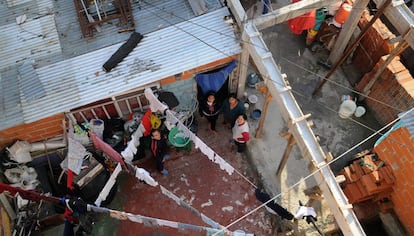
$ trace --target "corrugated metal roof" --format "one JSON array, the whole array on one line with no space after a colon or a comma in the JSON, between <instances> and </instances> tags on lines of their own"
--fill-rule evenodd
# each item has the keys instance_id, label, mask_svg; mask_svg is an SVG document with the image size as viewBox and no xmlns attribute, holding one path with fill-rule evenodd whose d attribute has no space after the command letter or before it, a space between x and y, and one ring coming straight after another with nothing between
<instances>
[{"instance_id":1,"label":"corrugated metal roof","mask_svg":"<svg viewBox=\"0 0 414 236\"><path fill-rule=\"evenodd\" d=\"M61 49L57 32L54 22L54 15L47 15L37 19L28 19L23 23L18 25L15 21L2 27L0 44L1 48L2 63L0 65L0 70L9 67L11 67L26 60L34 60L46 57L50 57L52 55L61 54Z\"/></svg>"},{"instance_id":2,"label":"corrugated metal roof","mask_svg":"<svg viewBox=\"0 0 414 236\"><path fill-rule=\"evenodd\" d=\"M19 82L20 88L27 101L30 102L46 95L46 93L31 62L29 61L25 61L19 68L18 70L19 74Z\"/></svg>"},{"instance_id":3,"label":"corrugated metal roof","mask_svg":"<svg viewBox=\"0 0 414 236\"><path fill-rule=\"evenodd\" d=\"M21 97L24 122L30 122L105 98L116 95L140 86L157 81L163 78L239 53L241 49L235 37L232 26L227 24L223 20L224 16L229 14L227 8L222 8L193 19L145 35L143 39L127 58L109 73L103 71L102 66L105 62L120 46L123 42L76 57L35 69L47 95L35 101L29 103L25 98ZM0 120L0 129L8 128L7 121Z\"/></svg>"},{"instance_id":4,"label":"corrugated metal roof","mask_svg":"<svg viewBox=\"0 0 414 236\"><path fill-rule=\"evenodd\" d=\"M403 125L407 128L411 135L412 136L414 137L414 109L411 109L411 110L399 114L400 119L403 123ZM409 112L408 113L408 114L405 113Z\"/></svg>"}]
</instances>

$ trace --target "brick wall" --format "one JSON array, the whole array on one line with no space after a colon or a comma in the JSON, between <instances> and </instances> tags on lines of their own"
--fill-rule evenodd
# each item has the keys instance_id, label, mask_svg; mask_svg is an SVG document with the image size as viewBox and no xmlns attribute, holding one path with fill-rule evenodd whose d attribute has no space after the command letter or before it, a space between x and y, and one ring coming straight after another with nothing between
<instances>
[{"instance_id":1,"label":"brick wall","mask_svg":"<svg viewBox=\"0 0 414 236\"><path fill-rule=\"evenodd\" d=\"M63 134L62 121L65 118L63 113L46 118L42 119L32 123L19 125L11 128L0 131L0 148L1 148L15 140L23 140L27 141L32 142L40 141L45 139L52 138L60 134Z\"/></svg>"},{"instance_id":2,"label":"brick wall","mask_svg":"<svg viewBox=\"0 0 414 236\"><path fill-rule=\"evenodd\" d=\"M410 73L400 61L399 57L395 57L383 72L374 84L369 95L372 99L365 99L368 106L373 112L377 120L384 125L395 119L400 112L410 110L414 105L414 81ZM380 66L385 61L386 57L382 57L372 71L364 75L364 76L356 87L356 90L363 91L363 89L375 73ZM396 108L396 109L389 107L391 106Z\"/></svg>"},{"instance_id":3,"label":"brick wall","mask_svg":"<svg viewBox=\"0 0 414 236\"><path fill-rule=\"evenodd\" d=\"M409 235L414 235L414 171L414 153L412 149L414 148L414 139L405 127L403 127L395 130L386 138L375 147L374 150L380 158L391 165L395 178L395 182L391 199L394 205L394 210L395 212L406 229Z\"/></svg>"},{"instance_id":4,"label":"brick wall","mask_svg":"<svg viewBox=\"0 0 414 236\"><path fill-rule=\"evenodd\" d=\"M368 30L365 35L361 40L359 44L360 46L355 50L354 55L354 59L353 63L362 73L366 73L370 71L381 57L390 53L395 46L389 42L389 39L395 38L395 35L390 32L379 18ZM369 15L369 12L364 12L358 24L360 29L362 29L366 26L373 16Z\"/></svg>"}]
</instances>

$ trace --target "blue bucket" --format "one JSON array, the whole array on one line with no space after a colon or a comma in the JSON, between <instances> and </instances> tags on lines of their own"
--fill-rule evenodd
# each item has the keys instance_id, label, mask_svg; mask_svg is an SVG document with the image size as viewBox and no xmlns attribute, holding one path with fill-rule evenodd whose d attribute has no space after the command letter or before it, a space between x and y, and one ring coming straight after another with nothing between
<instances>
[{"instance_id":1,"label":"blue bucket","mask_svg":"<svg viewBox=\"0 0 414 236\"><path fill-rule=\"evenodd\" d=\"M251 114L251 117L256 120L260 119L261 115L261 110L259 109L254 109Z\"/></svg>"}]
</instances>

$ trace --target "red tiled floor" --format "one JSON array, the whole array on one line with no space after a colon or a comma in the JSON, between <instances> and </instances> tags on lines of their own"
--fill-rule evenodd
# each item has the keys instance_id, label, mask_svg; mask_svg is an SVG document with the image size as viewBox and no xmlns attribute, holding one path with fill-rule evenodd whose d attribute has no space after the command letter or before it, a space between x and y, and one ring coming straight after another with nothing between
<instances>
[{"instance_id":1,"label":"red tiled floor","mask_svg":"<svg viewBox=\"0 0 414 236\"><path fill-rule=\"evenodd\" d=\"M151 172L151 174L160 184L197 210L222 225L226 226L261 204L254 196L255 188L236 172L230 176L216 164L212 162L203 154L199 151L194 149L190 152L182 151L177 152L172 148L170 152L172 158L164 164L170 173L166 176L162 175L155 170L155 161L149 156L138 165ZM203 221L189 210L179 205L168 197L162 194L159 187L152 187L137 181L132 177L128 177L118 194L126 194L127 199L122 210L132 213L163 219L208 227ZM236 155L235 151L231 152L230 147L231 130L226 128L219 122L218 127L219 132L216 136L210 131L206 130L207 124L206 120L200 120L198 134L201 139L234 167L238 171L249 178L256 185L257 179L249 168L246 157ZM258 235L271 235L271 217L262 207L229 229L233 231L240 229L246 232ZM139 232L139 235L206 235L206 232L182 231L166 227L147 227L142 224L125 221L119 222L118 235L129 235L133 232Z\"/></svg>"}]
</instances>

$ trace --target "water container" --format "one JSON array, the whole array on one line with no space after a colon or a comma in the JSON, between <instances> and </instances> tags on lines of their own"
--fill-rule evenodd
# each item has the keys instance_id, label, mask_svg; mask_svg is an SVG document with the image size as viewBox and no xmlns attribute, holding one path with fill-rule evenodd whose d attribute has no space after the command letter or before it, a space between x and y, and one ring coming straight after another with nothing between
<instances>
[{"instance_id":1,"label":"water container","mask_svg":"<svg viewBox=\"0 0 414 236\"><path fill-rule=\"evenodd\" d=\"M358 106L355 111L354 113L355 117L360 117L364 115L366 111L366 109L362 106Z\"/></svg>"},{"instance_id":2,"label":"water container","mask_svg":"<svg viewBox=\"0 0 414 236\"><path fill-rule=\"evenodd\" d=\"M345 102L344 100L340 106L339 113L339 115L340 117L345 119L351 117L354 113L356 109L356 105L355 101L351 100L345 100Z\"/></svg>"},{"instance_id":3,"label":"water container","mask_svg":"<svg viewBox=\"0 0 414 236\"><path fill-rule=\"evenodd\" d=\"M341 28L342 26L345 22L349 16L352 9L352 6L346 3L343 3L335 15L333 19L333 23L336 27Z\"/></svg>"},{"instance_id":4,"label":"water container","mask_svg":"<svg viewBox=\"0 0 414 236\"><path fill-rule=\"evenodd\" d=\"M104 125L104 121L99 119L91 119L89 123L89 125L92 131L93 132L101 139L103 139Z\"/></svg>"},{"instance_id":5,"label":"water container","mask_svg":"<svg viewBox=\"0 0 414 236\"><path fill-rule=\"evenodd\" d=\"M255 73L251 73L247 78L247 83L248 87L255 88L256 83L259 81L258 75Z\"/></svg>"}]
</instances>

